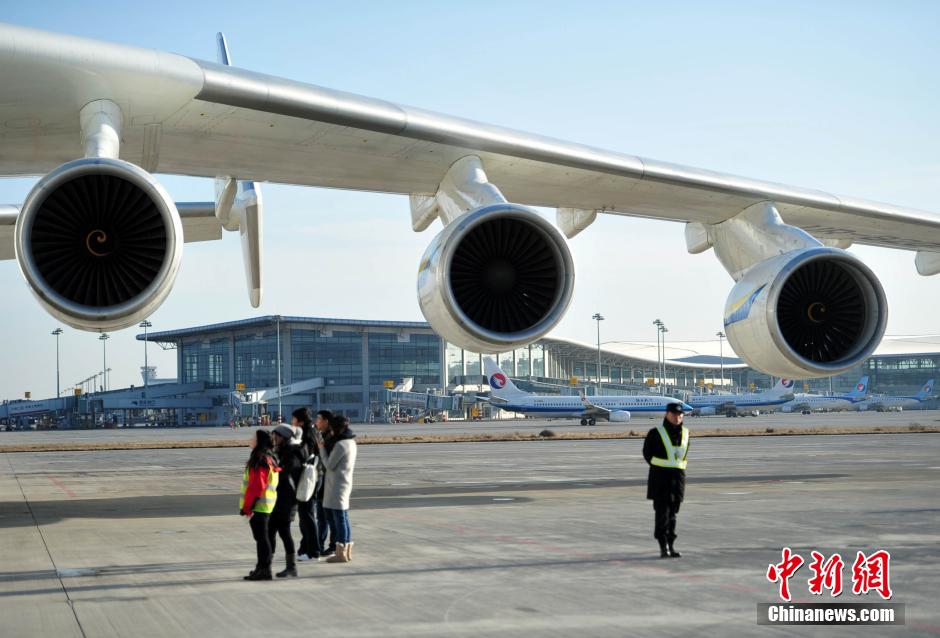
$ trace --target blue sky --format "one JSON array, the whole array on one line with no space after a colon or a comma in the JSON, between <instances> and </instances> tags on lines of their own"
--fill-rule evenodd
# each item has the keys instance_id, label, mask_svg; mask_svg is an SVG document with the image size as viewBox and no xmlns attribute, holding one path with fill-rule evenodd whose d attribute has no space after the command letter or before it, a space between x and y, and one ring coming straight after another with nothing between
<instances>
[{"instance_id":1,"label":"blue sky","mask_svg":"<svg viewBox=\"0 0 940 638\"><path fill-rule=\"evenodd\" d=\"M940 212L940 126L937 119L940 4L929 2L726 3L504 2L182 3L18 3L0 10L2 21L214 59L214 32L225 31L237 66L643 156ZM420 235L411 232L406 199L396 196L265 185L265 303L255 312L247 303L237 236L212 244L188 245L175 291L151 319L158 330L271 313L361 318L421 319L413 288L418 259L439 226ZM681 225L606 216L571 242L579 281L569 314L555 332L559 336L594 341L593 312L605 314L602 340L652 339L651 320L662 317L675 340L713 338L732 282L712 254L686 255ZM37 306L13 262L0 263L4 313L0 313L0 398L54 394L54 320ZM890 305L889 334L938 333L937 307L940 279L917 276L912 253L860 247L853 250L883 279ZM101 348L96 335L68 329L62 336L62 382L66 387L100 369ZM129 329L108 341L113 384L138 383L143 350ZM212 198L209 181L167 176L160 178L177 200ZM1 203L21 203L33 180L0 180ZM175 372L175 356L151 347L151 359L164 375Z\"/></svg>"}]
</instances>

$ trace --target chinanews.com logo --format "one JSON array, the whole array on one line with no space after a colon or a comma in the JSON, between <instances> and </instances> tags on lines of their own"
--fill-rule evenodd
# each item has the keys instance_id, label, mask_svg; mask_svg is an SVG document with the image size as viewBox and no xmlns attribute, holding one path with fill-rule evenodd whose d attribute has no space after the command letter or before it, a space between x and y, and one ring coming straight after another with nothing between
<instances>
[{"instance_id":1,"label":"chinanews.com logo","mask_svg":"<svg viewBox=\"0 0 940 638\"><path fill-rule=\"evenodd\" d=\"M818 602L826 590L831 600L843 595L843 573L847 565L838 552L828 556L816 551L810 551L811 561L807 566L812 575L805 581L811 597L795 601L790 581L807 561L788 547L783 547L781 562L768 564L765 580L777 585L778 595L783 602L757 603L757 623L763 625L905 625L905 604L888 602L893 596L890 580L890 553L882 549L866 554L858 550L851 568L851 595L860 597L877 594L881 602Z\"/></svg>"},{"instance_id":2,"label":"chinanews.com logo","mask_svg":"<svg viewBox=\"0 0 940 638\"><path fill-rule=\"evenodd\" d=\"M503 373L499 373L499 372L492 375L489 381L491 388L496 389L501 389L506 386L507 382L507 378Z\"/></svg>"}]
</instances>

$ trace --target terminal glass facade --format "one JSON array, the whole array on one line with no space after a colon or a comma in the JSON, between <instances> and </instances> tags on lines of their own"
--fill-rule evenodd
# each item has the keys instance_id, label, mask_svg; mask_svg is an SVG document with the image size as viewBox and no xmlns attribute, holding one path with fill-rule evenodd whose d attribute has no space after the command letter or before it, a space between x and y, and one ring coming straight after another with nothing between
<instances>
[{"instance_id":1,"label":"terminal glass facade","mask_svg":"<svg viewBox=\"0 0 940 638\"><path fill-rule=\"evenodd\" d=\"M374 332L368 335L369 374L369 385L381 386L387 381L393 381L397 384L402 382L405 378L413 378L415 386L439 386L441 382L441 339L437 335L412 333L399 334Z\"/></svg>"},{"instance_id":2,"label":"terminal glass facade","mask_svg":"<svg viewBox=\"0 0 940 638\"><path fill-rule=\"evenodd\" d=\"M180 376L182 383L205 382L208 388L227 388L231 383L229 376L229 365L230 361L229 338L215 338L184 343L182 347L182 367Z\"/></svg>"},{"instance_id":3,"label":"terminal glass facade","mask_svg":"<svg viewBox=\"0 0 940 638\"><path fill-rule=\"evenodd\" d=\"M234 341L235 363L235 384L244 384L248 390L278 386L278 362L277 343L278 339L276 330L272 329L250 334L236 335ZM282 328L282 339L285 334Z\"/></svg>"},{"instance_id":4,"label":"terminal glass facade","mask_svg":"<svg viewBox=\"0 0 940 638\"><path fill-rule=\"evenodd\" d=\"M859 373L848 382L853 386L859 376L866 374L870 376L870 385L876 393L905 395L914 394L922 388L929 379L938 377L940 369L940 354L916 354L878 357L869 359L855 371Z\"/></svg>"},{"instance_id":5,"label":"terminal glass facade","mask_svg":"<svg viewBox=\"0 0 940 638\"><path fill-rule=\"evenodd\" d=\"M447 385L456 385L461 383L465 374L464 359L464 350L451 344L447 344L446 352L447 380Z\"/></svg>"},{"instance_id":6,"label":"terminal glass facade","mask_svg":"<svg viewBox=\"0 0 940 638\"><path fill-rule=\"evenodd\" d=\"M354 331L310 329L298 326L291 329L291 381L295 382L321 376L327 386L336 385L362 385L362 333Z\"/></svg>"}]
</instances>

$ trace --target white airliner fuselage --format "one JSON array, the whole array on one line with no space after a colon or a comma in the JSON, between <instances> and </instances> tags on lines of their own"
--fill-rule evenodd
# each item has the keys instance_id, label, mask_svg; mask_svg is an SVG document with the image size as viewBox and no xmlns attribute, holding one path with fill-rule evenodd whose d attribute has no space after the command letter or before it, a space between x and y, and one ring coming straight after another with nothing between
<instances>
[{"instance_id":1,"label":"white airliner fuselage","mask_svg":"<svg viewBox=\"0 0 940 638\"><path fill-rule=\"evenodd\" d=\"M668 403L682 403L677 399L666 396L640 395L626 396L592 396L538 395L519 390L499 367L493 359L486 357L484 361L484 370L491 388L490 402L494 406L507 411L546 418L570 418L581 419L582 425L593 424L599 419L614 422L628 422L634 412L662 416ZM691 411L692 407L683 403L685 409Z\"/></svg>"},{"instance_id":2,"label":"white airliner fuselage","mask_svg":"<svg viewBox=\"0 0 940 638\"><path fill-rule=\"evenodd\" d=\"M514 397L504 402L494 402L495 406L505 410L551 418L581 418L585 413L585 406L580 396L544 395L526 394ZM605 409L611 412L624 411L632 414L639 413L654 413L661 416L664 412L667 404L680 401L672 397L654 396L613 396L591 396L587 398L592 406Z\"/></svg>"},{"instance_id":3,"label":"white airliner fuselage","mask_svg":"<svg viewBox=\"0 0 940 638\"><path fill-rule=\"evenodd\" d=\"M694 409L696 414L705 416L717 414L735 414L751 412L757 410L774 408L785 403L793 398L792 388L794 384L793 380L787 379L782 379L770 390L765 392L738 394L700 395L690 397L689 403Z\"/></svg>"},{"instance_id":4,"label":"white airliner fuselage","mask_svg":"<svg viewBox=\"0 0 940 638\"><path fill-rule=\"evenodd\" d=\"M793 400L786 403L781 407L781 411L786 412L800 411L804 412L823 411L838 411L851 410L866 399L868 387L868 376L864 376L859 381L854 389L850 392L845 394L832 396L807 394L800 393L794 396Z\"/></svg>"},{"instance_id":5,"label":"white airliner fuselage","mask_svg":"<svg viewBox=\"0 0 940 638\"><path fill-rule=\"evenodd\" d=\"M920 392L912 396L875 396L856 404L855 408L860 411L872 410L879 411L900 411L906 409L914 409L919 408L927 401L933 398L932 394L934 383L934 379L930 379L924 386Z\"/></svg>"}]
</instances>

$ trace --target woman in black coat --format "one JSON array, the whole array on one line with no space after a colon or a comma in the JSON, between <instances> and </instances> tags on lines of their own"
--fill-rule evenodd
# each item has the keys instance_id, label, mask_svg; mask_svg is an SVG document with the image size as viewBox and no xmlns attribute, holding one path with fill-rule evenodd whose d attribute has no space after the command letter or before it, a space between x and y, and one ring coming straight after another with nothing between
<instances>
[{"instance_id":1,"label":"woman in black coat","mask_svg":"<svg viewBox=\"0 0 940 638\"><path fill-rule=\"evenodd\" d=\"M270 516L269 527L269 535L272 551L276 549L276 537L280 536L284 547L286 564L286 568L275 575L279 578L296 577L295 548L291 533L291 524L297 511L296 488L301 476L305 457L304 448L292 427L282 423L273 429L272 435L275 445L275 450L281 470L277 490L277 498L274 509Z\"/></svg>"}]
</instances>

